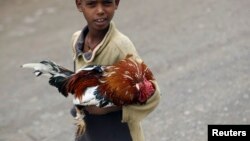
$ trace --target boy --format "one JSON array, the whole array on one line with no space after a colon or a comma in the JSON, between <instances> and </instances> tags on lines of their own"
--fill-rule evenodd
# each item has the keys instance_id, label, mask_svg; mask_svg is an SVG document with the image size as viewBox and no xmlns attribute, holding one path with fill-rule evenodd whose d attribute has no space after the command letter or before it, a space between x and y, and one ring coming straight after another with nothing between
<instances>
[{"instance_id":1,"label":"boy","mask_svg":"<svg viewBox=\"0 0 250 141\"><path fill-rule=\"evenodd\" d=\"M78 69L83 66L92 64L105 65L111 65L120 60L125 58L127 54L133 54L133 58L140 58L132 42L124 35L117 30L113 22L111 21L114 15L115 11L118 7L120 0L74 0L79 11L82 12L88 25L81 31L74 33L72 39L72 45L74 57L75 69ZM143 141L144 138L140 124L140 121L153 111L158 104L160 99L159 90L157 83L153 81L156 89L155 94L149 99L145 105L132 105L120 107L100 108L93 106L88 106L84 108L86 114L85 119L87 125L85 134L81 138L76 140L83 141L103 141L101 140L110 141ZM71 112L75 115L74 107Z\"/></svg>"}]
</instances>

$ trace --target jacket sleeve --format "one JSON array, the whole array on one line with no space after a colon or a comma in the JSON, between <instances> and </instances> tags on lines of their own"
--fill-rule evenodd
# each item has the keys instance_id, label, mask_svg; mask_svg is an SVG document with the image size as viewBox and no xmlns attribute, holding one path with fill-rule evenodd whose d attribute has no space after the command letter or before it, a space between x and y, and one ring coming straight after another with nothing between
<instances>
[{"instance_id":1,"label":"jacket sleeve","mask_svg":"<svg viewBox=\"0 0 250 141\"><path fill-rule=\"evenodd\" d=\"M160 90L158 85L156 81L152 81L152 82L156 89L154 95L150 98L148 100L145 104L141 105L137 104L125 106L124 105L122 109L123 113L122 118L122 122L128 122L126 123L133 122L139 122L143 119L156 108L160 101ZM133 44L130 40L126 40L128 41L125 43L123 43L124 48L121 49L120 60L124 58L128 54L132 54L135 60L136 59L142 60L138 54Z\"/></svg>"},{"instance_id":2,"label":"jacket sleeve","mask_svg":"<svg viewBox=\"0 0 250 141\"><path fill-rule=\"evenodd\" d=\"M78 31L76 32L72 35L72 36L71 40L70 45L72 49L73 60L74 59L75 61L76 56L76 52L75 45L79 36L81 32L82 31Z\"/></svg>"}]
</instances>

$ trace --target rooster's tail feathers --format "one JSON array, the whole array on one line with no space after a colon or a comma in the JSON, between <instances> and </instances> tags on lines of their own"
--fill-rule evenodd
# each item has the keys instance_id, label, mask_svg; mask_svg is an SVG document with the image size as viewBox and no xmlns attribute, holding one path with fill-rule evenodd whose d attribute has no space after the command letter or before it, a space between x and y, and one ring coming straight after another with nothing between
<instances>
[{"instance_id":1,"label":"rooster's tail feathers","mask_svg":"<svg viewBox=\"0 0 250 141\"><path fill-rule=\"evenodd\" d=\"M67 78L66 78L62 76L52 76L54 77L50 77L49 82L49 84L57 88L60 93L64 96L66 97L68 96L68 92L67 88L66 84L67 86Z\"/></svg>"},{"instance_id":2,"label":"rooster's tail feathers","mask_svg":"<svg viewBox=\"0 0 250 141\"><path fill-rule=\"evenodd\" d=\"M69 76L73 74L73 72L62 67L51 61L42 61L39 63L30 63L24 64L20 67L25 68L31 68L35 70L34 73L36 76L45 75L49 75L50 77L56 75L64 76L65 77Z\"/></svg>"}]
</instances>

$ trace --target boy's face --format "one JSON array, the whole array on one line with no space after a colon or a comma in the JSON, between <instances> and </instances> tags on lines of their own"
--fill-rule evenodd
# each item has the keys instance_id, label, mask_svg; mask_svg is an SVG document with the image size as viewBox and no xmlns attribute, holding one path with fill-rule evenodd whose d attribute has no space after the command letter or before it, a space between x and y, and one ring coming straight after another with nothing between
<instances>
[{"instance_id":1,"label":"boy's face","mask_svg":"<svg viewBox=\"0 0 250 141\"><path fill-rule=\"evenodd\" d=\"M109 24L112 19L116 9L117 9L119 2L119 0L76 0L76 4L79 11L82 12L88 24L88 28L95 30L102 30L106 29L109 25Z\"/></svg>"}]
</instances>

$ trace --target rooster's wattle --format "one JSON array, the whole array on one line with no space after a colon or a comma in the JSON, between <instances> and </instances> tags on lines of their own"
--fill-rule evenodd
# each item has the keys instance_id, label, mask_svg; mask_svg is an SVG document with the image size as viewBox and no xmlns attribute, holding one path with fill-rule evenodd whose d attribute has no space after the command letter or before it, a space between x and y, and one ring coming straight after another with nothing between
<instances>
[{"instance_id":1,"label":"rooster's wattle","mask_svg":"<svg viewBox=\"0 0 250 141\"><path fill-rule=\"evenodd\" d=\"M82 120L83 114L81 110L77 108L78 105L85 106L94 105L103 108L108 107L114 105L121 106L133 104L142 104L146 103L149 98L154 94L155 88L151 81L154 80L153 74L145 64L140 60L134 60L130 54L126 58L120 61L113 65L106 66L94 65L85 66L80 69L75 73L60 66L51 61L42 61L39 63L30 63L22 65L23 68L33 68L36 76L45 75L50 75L49 83L53 86L57 87L60 93L67 97L70 93L74 95L73 103L76 105L77 117L78 120ZM83 121L78 123L77 136L83 133L85 128L85 124Z\"/></svg>"}]
</instances>

